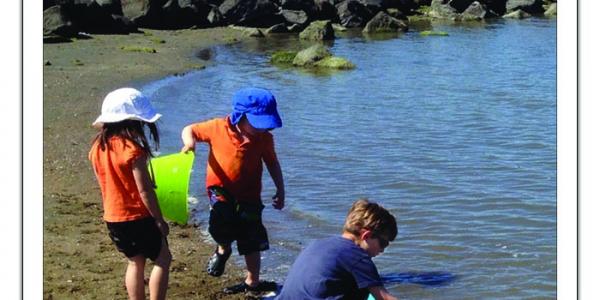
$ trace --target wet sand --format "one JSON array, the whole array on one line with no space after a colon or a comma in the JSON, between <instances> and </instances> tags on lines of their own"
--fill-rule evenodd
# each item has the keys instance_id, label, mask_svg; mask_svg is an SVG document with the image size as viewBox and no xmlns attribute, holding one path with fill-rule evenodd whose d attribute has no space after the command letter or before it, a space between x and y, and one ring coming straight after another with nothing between
<instances>
[{"instance_id":1,"label":"wet sand","mask_svg":"<svg viewBox=\"0 0 600 300\"><path fill-rule=\"evenodd\" d=\"M124 283L126 260L112 245L102 218L101 194L87 157L91 140L96 132L90 125L99 113L103 97L112 90L134 82L156 79L169 75L205 67L211 61L203 61L195 56L197 50L219 44L229 43L243 39L241 32L226 28L170 31L144 30L145 34L115 35L94 35L92 39L76 40L72 43L44 44L43 89L44 102L43 131L43 189L44 220L43 243L43 299L127 299ZM221 293L223 287L242 281L244 272L229 262L225 274L219 278L210 277L204 272L205 264L213 250L213 245L202 242L198 229L191 226L179 226L172 223L169 241L173 256L168 295L168 299L244 299L244 295L228 296ZM156 53L126 51L121 47L154 48Z\"/></svg>"}]
</instances>

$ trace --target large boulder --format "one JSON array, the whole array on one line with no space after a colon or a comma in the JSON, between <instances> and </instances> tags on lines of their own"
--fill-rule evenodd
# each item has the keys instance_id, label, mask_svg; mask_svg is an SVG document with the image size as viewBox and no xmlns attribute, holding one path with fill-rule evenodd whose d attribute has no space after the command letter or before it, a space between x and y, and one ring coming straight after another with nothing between
<instances>
[{"instance_id":1,"label":"large boulder","mask_svg":"<svg viewBox=\"0 0 600 300\"><path fill-rule=\"evenodd\" d=\"M454 8L448 4L446 0L432 0L430 9L428 14L429 16L434 18L451 19L456 19L460 16L459 15L455 8Z\"/></svg>"},{"instance_id":2,"label":"large boulder","mask_svg":"<svg viewBox=\"0 0 600 300\"><path fill-rule=\"evenodd\" d=\"M123 34L137 31L137 27L127 18L122 16L122 11L119 0L102 0L98 1L92 0L61 0L56 2L59 8L57 9L53 7L46 17L45 25L56 24L60 20L70 22L73 30L77 32L98 33ZM57 13L61 14L61 17L56 17Z\"/></svg>"},{"instance_id":3,"label":"large boulder","mask_svg":"<svg viewBox=\"0 0 600 300\"><path fill-rule=\"evenodd\" d=\"M281 11L281 14L287 23L291 25L292 24L297 24L301 26L301 27L305 27L309 20L309 19L306 13L302 10L289 10L285 9Z\"/></svg>"},{"instance_id":4,"label":"large boulder","mask_svg":"<svg viewBox=\"0 0 600 300\"><path fill-rule=\"evenodd\" d=\"M254 27L269 27L281 23L285 21L279 12L279 7L274 2L267 0L226 0L219 6L219 10L223 16L227 24L233 24Z\"/></svg>"},{"instance_id":5,"label":"large boulder","mask_svg":"<svg viewBox=\"0 0 600 300\"><path fill-rule=\"evenodd\" d=\"M207 27L210 23L208 17L213 7L203 0L145 0L146 2L137 16L133 18L134 23L141 27L161 29L177 29L188 28L195 26Z\"/></svg>"},{"instance_id":6,"label":"large boulder","mask_svg":"<svg viewBox=\"0 0 600 300\"><path fill-rule=\"evenodd\" d=\"M505 14L506 12L506 4L507 0L478 0L487 10L490 15L501 16Z\"/></svg>"},{"instance_id":7,"label":"large boulder","mask_svg":"<svg viewBox=\"0 0 600 300\"><path fill-rule=\"evenodd\" d=\"M363 30L363 33L395 32L402 31L404 32L408 30L408 25L403 21L392 17L385 12L381 11L367 23Z\"/></svg>"},{"instance_id":8,"label":"large boulder","mask_svg":"<svg viewBox=\"0 0 600 300\"><path fill-rule=\"evenodd\" d=\"M548 17L556 17L557 15L557 5L556 3L552 3L550 4L549 4L544 13L545 16Z\"/></svg>"},{"instance_id":9,"label":"large boulder","mask_svg":"<svg viewBox=\"0 0 600 300\"><path fill-rule=\"evenodd\" d=\"M306 67L313 66L316 62L332 55L327 47L317 44L312 46L297 53L293 61L293 65L296 66Z\"/></svg>"},{"instance_id":10,"label":"large boulder","mask_svg":"<svg viewBox=\"0 0 600 300\"><path fill-rule=\"evenodd\" d=\"M459 13L461 13L465 11L473 1L474 0L449 0L448 3L448 5L452 7Z\"/></svg>"},{"instance_id":11,"label":"large boulder","mask_svg":"<svg viewBox=\"0 0 600 300\"><path fill-rule=\"evenodd\" d=\"M334 4L327 0L314 0L315 8L314 15L311 17L317 20L330 20L333 22L340 22L337 14L337 10Z\"/></svg>"},{"instance_id":12,"label":"large boulder","mask_svg":"<svg viewBox=\"0 0 600 300\"><path fill-rule=\"evenodd\" d=\"M465 21L478 20L483 20L488 15L487 11L484 6L477 1L475 1L468 6L461 15L461 19Z\"/></svg>"},{"instance_id":13,"label":"large boulder","mask_svg":"<svg viewBox=\"0 0 600 300\"><path fill-rule=\"evenodd\" d=\"M324 20L322 21L314 21L299 34L300 39L309 40L331 40L335 39L335 36L331 21Z\"/></svg>"},{"instance_id":14,"label":"large boulder","mask_svg":"<svg viewBox=\"0 0 600 300\"><path fill-rule=\"evenodd\" d=\"M523 10L523 11L533 15L538 14L543 14L544 12L543 4L543 0L508 0L506 4L506 12L510 12L518 10Z\"/></svg>"},{"instance_id":15,"label":"large boulder","mask_svg":"<svg viewBox=\"0 0 600 300\"><path fill-rule=\"evenodd\" d=\"M57 35L65 37L74 37L77 33L77 29L66 15L61 9L60 5L55 5L43 11L43 36Z\"/></svg>"},{"instance_id":16,"label":"large boulder","mask_svg":"<svg viewBox=\"0 0 600 300\"><path fill-rule=\"evenodd\" d=\"M339 19L342 26L349 28L363 27L374 15L369 9L357 0L345 0L345 1L338 3L336 7Z\"/></svg>"},{"instance_id":17,"label":"large boulder","mask_svg":"<svg viewBox=\"0 0 600 300\"><path fill-rule=\"evenodd\" d=\"M307 13L308 14L310 14L316 10L316 4L314 0L281 0L281 8L287 10L301 10Z\"/></svg>"}]
</instances>

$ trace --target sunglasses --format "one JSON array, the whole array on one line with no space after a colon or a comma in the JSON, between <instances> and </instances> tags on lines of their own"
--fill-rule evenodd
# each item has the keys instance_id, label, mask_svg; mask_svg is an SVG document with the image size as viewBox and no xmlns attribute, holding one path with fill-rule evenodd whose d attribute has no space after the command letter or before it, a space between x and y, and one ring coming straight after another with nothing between
<instances>
[{"instance_id":1,"label":"sunglasses","mask_svg":"<svg viewBox=\"0 0 600 300\"><path fill-rule=\"evenodd\" d=\"M387 247L389 244L389 240L386 239L380 236L376 236L376 240L377 239L379 244L382 249Z\"/></svg>"}]
</instances>

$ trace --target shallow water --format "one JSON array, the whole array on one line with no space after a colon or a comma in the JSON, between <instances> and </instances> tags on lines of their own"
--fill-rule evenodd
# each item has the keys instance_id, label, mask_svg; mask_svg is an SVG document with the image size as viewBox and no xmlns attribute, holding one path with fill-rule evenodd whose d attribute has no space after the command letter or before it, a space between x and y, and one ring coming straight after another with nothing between
<instances>
[{"instance_id":1,"label":"shallow water","mask_svg":"<svg viewBox=\"0 0 600 300\"><path fill-rule=\"evenodd\" d=\"M407 299L497 299L556 298L556 20L532 19L522 21L501 21L478 26L435 25L433 29L449 32L449 37L422 37L415 31L385 39L371 38L349 33L333 42L332 52L357 64L356 70L319 74L275 67L267 62L273 49L306 47L290 39L243 43L214 49L216 64L204 70L140 85L141 90L152 95L154 105L164 116L160 123L163 154L178 151L181 146L180 132L185 124L229 113L233 91L248 85L257 85L271 89L277 97L284 127L273 131L286 183L287 207L280 212L267 205L264 213L272 248L263 255L263 277L282 281L298 252L312 240L340 232L346 212L355 198L366 197L381 203L397 216L399 236L375 261L381 273L444 272L456 277L446 285L431 287L407 283L387 285L394 295ZM190 193L199 200L197 219L204 225L208 214L203 188L206 146L199 145ZM263 196L266 205L275 190L265 170Z\"/></svg>"}]
</instances>

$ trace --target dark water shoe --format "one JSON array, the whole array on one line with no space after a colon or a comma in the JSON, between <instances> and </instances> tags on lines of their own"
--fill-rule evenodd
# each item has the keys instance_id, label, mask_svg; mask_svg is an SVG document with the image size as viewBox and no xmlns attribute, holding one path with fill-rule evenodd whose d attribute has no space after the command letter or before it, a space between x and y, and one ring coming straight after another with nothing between
<instances>
[{"instance_id":1,"label":"dark water shoe","mask_svg":"<svg viewBox=\"0 0 600 300\"><path fill-rule=\"evenodd\" d=\"M208 262L206 271L210 275L216 277L218 277L222 275L224 271L226 262L229 258L231 254L231 250L227 253L223 254L219 254L217 249L211 257Z\"/></svg>"},{"instance_id":2,"label":"dark water shoe","mask_svg":"<svg viewBox=\"0 0 600 300\"><path fill-rule=\"evenodd\" d=\"M233 294L251 292L262 292L277 291L277 283L270 281L260 281L258 285L254 287L249 286L244 282L226 288L222 291L226 294Z\"/></svg>"}]
</instances>

